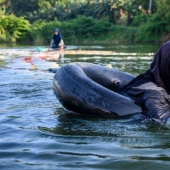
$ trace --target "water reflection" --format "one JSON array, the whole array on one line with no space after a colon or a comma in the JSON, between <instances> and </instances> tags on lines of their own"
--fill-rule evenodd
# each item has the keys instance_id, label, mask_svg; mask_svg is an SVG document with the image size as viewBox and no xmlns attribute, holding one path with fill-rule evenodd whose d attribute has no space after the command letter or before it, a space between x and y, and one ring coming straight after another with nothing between
<instances>
[{"instance_id":1,"label":"water reflection","mask_svg":"<svg viewBox=\"0 0 170 170\"><path fill-rule=\"evenodd\" d=\"M63 63L64 59L63 61L64 57L64 53L57 53L59 54L52 53L50 54L46 53L48 54L41 52L43 53L39 52L33 55L27 56L29 57L24 57L24 59L23 59L25 62L30 64L32 70L33 70L37 69L36 66L36 62L38 59L46 61L50 61L54 63L56 63L51 67L58 68L59 66L59 64ZM37 68L39 69L41 68Z\"/></svg>"}]
</instances>

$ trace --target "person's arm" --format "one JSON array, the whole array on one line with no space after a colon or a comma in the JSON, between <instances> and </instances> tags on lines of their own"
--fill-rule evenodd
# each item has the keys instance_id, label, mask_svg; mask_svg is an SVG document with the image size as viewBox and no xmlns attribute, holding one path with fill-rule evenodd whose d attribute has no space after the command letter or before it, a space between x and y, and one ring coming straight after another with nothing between
<instances>
[{"instance_id":1,"label":"person's arm","mask_svg":"<svg viewBox=\"0 0 170 170\"><path fill-rule=\"evenodd\" d=\"M169 96L166 91L162 88L161 87L153 86L153 88L148 90L144 93L143 97L145 108L146 113L151 119L152 120L168 126L170 127L170 100Z\"/></svg>"},{"instance_id":2,"label":"person's arm","mask_svg":"<svg viewBox=\"0 0 170 170\"><path fill-rule=\"evenodd\" d=\"M61 50L62 49L64 48L64 43L63 39L61 39L59 45Z\"/></svg>"},{"instance_id":3,"label":"person's arm","mask_svg":"<svg viewBox=\"0 0 170 170\"><path fill-rule=\"evenodd\" d=\"M158 87L155 83L151 82L147 82L149 83L145 83L138 86L132 87L126 91L126 95L127 95L133 99L141 104L144 109L145 114L150 118L150 120L154 121L169 127L170 129L170 98L166 91L162 87Z\"/></svg>"}]
</instances>

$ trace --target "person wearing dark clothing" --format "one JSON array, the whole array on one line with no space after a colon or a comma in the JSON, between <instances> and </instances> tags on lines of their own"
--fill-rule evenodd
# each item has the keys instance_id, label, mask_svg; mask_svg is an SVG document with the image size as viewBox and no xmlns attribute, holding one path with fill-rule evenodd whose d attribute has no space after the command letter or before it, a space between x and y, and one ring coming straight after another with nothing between
<instances>
[{"instance_id":1,"label":"person wearing dark clothing","mask_svg":"<svg viewBox=\"0 0 170 170\"><path fill-rule=\"evenodd\" d=\"M170 127L170 74L170 41L169 41L165 43L164 43L155 55L153 61L150 66L149 71L148 69L145 73L138 76L127 84L123 89L122 92L125 95L133 99L138 104L143 108L145 114L152 120Z\"/></svg>"},{"instance_id":2,"label":"person wearing dark clothing","mask_svg":"<svg viewBox=\"0 0 170 170\"><path fill-rule=\"evenodd\" d=\"M63 38L61 34L59 29L57 28L55 28L53 38L52 36L52 40L50 46L50 47L54 49L63 49L64 47L64 43Z\"/></svg>"}]
</instances>

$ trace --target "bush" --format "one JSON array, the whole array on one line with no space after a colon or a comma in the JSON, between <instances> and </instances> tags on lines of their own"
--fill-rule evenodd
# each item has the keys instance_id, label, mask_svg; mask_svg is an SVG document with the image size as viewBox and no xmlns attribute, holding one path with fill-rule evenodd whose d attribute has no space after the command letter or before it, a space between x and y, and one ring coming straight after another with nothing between
<instances>
[{"instance_id":1,"label":"bush","mask_svg":"<svg viewBox=\"0 0 170 170\"><path fill-rule=\"evenodd\" d=\"M162 20L161 15L158 14L160 13L155 13L155 14L148 16L146 22L139 25L139 30L138 28L137 34L136 41L152 42L157 40L161 38L164 32L165 33L169 33L170 28L169 27L169 22L168 24L167 20Z\"/></svg>"},{"instance_id":2,"label":"bush","mask_svg":"<svg viewBox=\"0 0 170 170\"><path fill-rule=\"evenodd\" d=\"M130 27L122 26L112 25L111 30L109 33L109 39L117 42L134 42L137 31L137 28L135 27Z\"/></svg>"},{"instance_id":3,"label":"bush","mask_svg":"<svg viewBox=\"0 0 170 170\"><path fill-rule=\"evenodd\" d=\"M88 38L89 39L93 39L93 37L97 37L102 35L106 36L106 35L109 31L111 27L111 25L108 20L107 18L101 19L102 20L94 19L91 17L87 17L81 16L76 19L75 19L68 21L57 21L57 20L49 22L42 21L38 21L33 24L32 30L32 34L34 38L35 42L41 41L45 43L47 42L49 43L53 34L54 27L55 28L59 28L64 38L64 40L71 42L77 42L77 40L80 40Z\"/></svg>"},{"instance_id":4,"label":"bush","mask_svg":"<svg viewBox=\"0 0 170 170\"><path fill-rule=\"evenodd\" d=\"M19 17L19 18L15 16L11 15L9 16L5 16L1 18L0 19L0 23L1 27L0 28L1 32L0 37L1 35L1 40L9 42L15 42L19 40L25 33L30 31L30 26L29 21L25 20L23 17Z\"/></svg>"},{"instance_id":5,"label":"bush","mask_svg":"<svg viewBox=\"0 0 170 170\"><path fill-rule=\"evenodd\" d=\"M94 19L91 17L87 17L81 16L76 19L71 20L70 23L71 21L71 26L72 32L79 37L80 36L84 38L91 37L91 36L93 37L100 36L102 34L108 33L108 31L109 31L111 27L111 22L110 24L108 18L104 18L99 20L98 19Z\"/></svg>"}]
</instances>

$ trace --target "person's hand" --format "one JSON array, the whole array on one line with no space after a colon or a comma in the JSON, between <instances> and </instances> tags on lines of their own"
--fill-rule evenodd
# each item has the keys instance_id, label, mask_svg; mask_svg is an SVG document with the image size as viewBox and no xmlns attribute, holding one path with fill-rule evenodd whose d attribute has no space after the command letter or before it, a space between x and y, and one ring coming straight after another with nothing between
<instances>
[{"instance_id":1,"label":"person's hand","mask_svg":"<svg viewBox=\"0 0 170 170\"><path fill-rule=\"evenodd\" d=\"M64 48L63 44L60 48L60 50L63 50Z\"/></svg>"}]
</instances>

